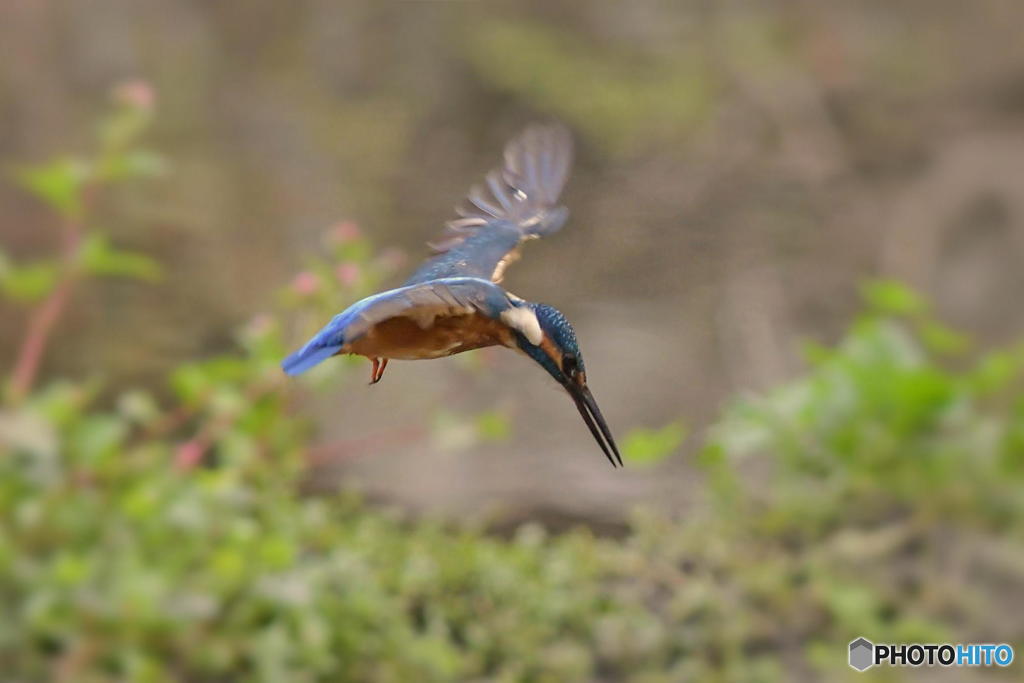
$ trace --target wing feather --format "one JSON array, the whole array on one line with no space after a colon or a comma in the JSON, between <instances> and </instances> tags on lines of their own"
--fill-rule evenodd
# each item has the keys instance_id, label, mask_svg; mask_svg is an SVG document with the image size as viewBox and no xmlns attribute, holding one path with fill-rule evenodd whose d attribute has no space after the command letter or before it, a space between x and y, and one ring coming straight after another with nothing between
<instances>
[{"instance_id":1,"label":"wing feather","mask_svg":"<svg viewBox=\"0 0 1024 683\"><path fill-rule=\"evenodd\" d=\"M506 265L515 259L511 254L524 240L553 233L562 227L568 215L568 210L557 202L568 177L572 159L572 140L567 128L557 124L531 126L507 145L504 151L503 166L487 173L484 185L474 185L456 211L459 217L448 222L442 239L430 245L436 253L416 271L406 284L420 283L439 278L465 276L485 278L499 283Z\"/></svg>"},{"instance_id":2,"label":"wing feather","mask_svg":"<svg viewBox=\"0 0 1024 683\"><path fill-rule=\"evenodd\" d=\"M481 225L484 220L479 214L480 211L490 216L496 216L501 214L502 210L489 202L483 193L483 189L478 185L472 188L466 199L474 206L476 210L459 208L457 210L464 219L474 220L476 225ZM454 221L447 223L449 228Z\"/></svg>"}]
</instances>

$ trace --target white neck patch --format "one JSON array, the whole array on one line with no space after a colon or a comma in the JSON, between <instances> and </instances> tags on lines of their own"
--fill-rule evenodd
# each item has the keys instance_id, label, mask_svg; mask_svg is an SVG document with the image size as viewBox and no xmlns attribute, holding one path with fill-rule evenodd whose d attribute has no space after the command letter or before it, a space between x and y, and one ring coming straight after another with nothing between
<instances>
[{"instance_id":1,"label":"white neck patch","mask_svg":"<svg viewBox=\"0 0 1024 683\"><path fill-rule=\"evenodd\" d=\"M528 341L535 346L539 346L543 338L543 333L536 315L529 306L513 306L513 307L501 313L500 318L505 324L523 334Z\"/></svg>"}]
</instances>

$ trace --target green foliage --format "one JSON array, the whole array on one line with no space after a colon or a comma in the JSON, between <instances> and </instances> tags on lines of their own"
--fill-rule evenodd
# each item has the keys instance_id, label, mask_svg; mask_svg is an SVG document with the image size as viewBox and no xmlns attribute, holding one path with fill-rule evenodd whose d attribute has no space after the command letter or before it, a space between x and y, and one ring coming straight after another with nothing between
<instances>
[{"instance_id":1,"label":"green foliage","mask_svg":"<svg viewBox=\"0 0 1024 683\"><path fill-rule=\"evenodd\" d=\"M903 317L914 322L921 340L929 350L944 354L954 354L966 351L970 343L966 335L950 329L932 317L928 305L915 293L899 282L888 280L873 280L863 284L862 294L872 313Z\"/></svg>"},{"instance_id":2,"label":"green foliage","mask_svg":"<svg viewBox=\"0 0 1024 683\"><path fill-rule=\"evenodd\" d=\"M21 168L15 171L14 177L20 186L67 218L78 219L82 212L82 188L91 177L92 171L88 163L75 158L63 158L37 165Z\"/></svg>"},{"instance_id":3,"label":"green foliage","mask_svg":"<svg viewBox=\"0 0 1024 683\"><path fill-rule=\"evenodd\" d=\"M0 408L0 596L5 606L0 645L5 677L18 680L517 681L836 680L851 674L845 663L847 641L862 635L879 641L1022 640L1016 597L1024 590L1024 344L970 357L963 337L931 320L925 302L895 283L873 283L864 288L870 309L835 348L812 348L808 374L763 396L735 401L712 429L699 458L710 484L708 501L680 519L640 511L622 539L597 539L586 528L552 537L530 524L506 540L471 526L409 520L341 495L313 498L299 495L312 440L306 422L294 408L298 382L284 383L278 364L286 349L282 320L297 317L304 328L319 324L340 300L369 292L394 263L375 252L352 224L339 224L325 236L330 257L312 261L279 296L280 308L240 329L237 351L177 367L162 392L133 389L113 397L95 382L52 382ZM27 185L66 219L85 220L82 183L119 178L147 111L124 111L103 129L100 159L76 187L62 164L40 167ZM159 271L146 257L117 249L89 228L64 266L77 274L152 278ZM436 411L429 435L439 447L462 448L507 435L511 427L500 412L468 416ZM631 432L622 443L630 463L653 463L678 449L686 433L680 422ZM31 301L54 283L4 260L0 268L4 289ZM337 362L310 376L305 387L345 378L350 366ZM127 103L144 110L146 92L136 90Z\"/></svg>"},{"instance_id":4,"label":"green foliage","mask_svg":"<svg viewBox=\"0 0 1024 683\"><path fill-rule=\"evenodd\" d=\"M1024 449L1021 442L1024 351L1019 347L984 354L972 364L962 359L953 371L942 360L944 352L928 345L927 331L937 325L924 314L928 307L916 296L893 283L871 283L864 291L873 309L908 315L905 319L878 313L865 315L835 349L815 349L813 372L762 397L736 402L716 426L703 458L715 484L722 534L747 538L739 557L758 558L757 581L780 586L773 598L814 617L798 631L807 642L807 663L828 679L842 668L833 655L843 643L862 635L885 642L977 640L980 633L1011 643L1021 638L1019 626L991 632L991 624L1014 620L1002 592L983 577L996 575L1019 591L1024 584L1024 498ZM942 569L949 562L958 570Z\"/></svg>"},{"instance_id":5,"label":"green foliage","mask_svg":"<svg viewBox=\"0 0 1024 683\"><path fill-rule=\"evenodd\" d=\"M85 210L85 193L91 185L161 174L166 170L166 163L156 153L138 146L138 140L148 126L152 104L148 86L141 84L131 84L115 93L115 109L100 123L99 148L91 158L63 157L35 165L16 168L12 178L23 188L68 220L81 220Z\"/></svg>"},{"instance_id":6,"label":"green foliage","mask_svg":"<svg viewBox=\"0 0 1024 683\"><path fill-rule=\"evenodd\" d=\"M123 277L154 282L160 275L160 266L147 256L114 247L107 237L89 225L90 200L96 192L115 183L158 175L167 169L159 155L138 145L151 117L152 95L145 84L129 84L115 92L115 107L101 122L98 149L89 157L60 157L50 161L16 167L11 174L12 180L56 213L63 222L63 251L58 257L18 265L0 252L0 292L17 303L30 304L51 295L59 282L73 282L83 275Z\"/></svg>"},{"instance_id":7,"label":"green foliage","mask_svg":"<svg viewBox=\"0 0 1024 683\"><path fill-rule=\"evenodd\" d=\"M45 260L16 266L5 259L0 258L0 290L6 297L21 303L31 303L44 297L52 290L58 279L59 273L59 265L55 261Z\"/></svg>"},{"instance_id":8,"label":"green foliage","mask_svg":"<svg viewBox=\"0 0 1024 683\"><path fill-rule=\"evenodd\" d=\"M161 269L158 263L146 255L116 248L109 243L109 239L101 233L91 233L80 249L79 256L82 267L90 274L100 276L109 276L124 277L155 282L160 276Z\"/></svg>"},{"instance_id":9,"label":"green foliage","mask_svg":"<svg viewBox=\"0 0 1024 683\"><path fill-rule=\"evenodd\" d=\"M862 294L866 302L878 312L896 315L907 315L924 313L927 308L925 304L919 296L898 282L887 280L874 280L865 284L862 288Z\"/></svg>"},{"instance_id":10,"label":"green foliage","mask_svg":"<svg viewBox=\"0 0 1024 683\"><path fill-rule=\"evenodd\" d=\"M648 465L661 461L678 450L685 438L687 432L680 421L671 422L659 429L635 428L629 432L623 442L622 449L623 457L631 463Z\"/></svg>"},{"instance_id":11,"label":"green foliage","mask_svg":"<svg viewBox=\"0 0 1024 683\"><path fill-rule=\"evenodd\" d=\"M345 497L305 498L297 495L306 433L274 378L282 346L275 324L257 320L241 334L242 353L180 368L172 379L180 406L164 408L145 392L128 392L109 410L96 405L97 387L54 384L2 419L5 452L0 459L0 589L11 611L0 633L0 657L23 678L48 678L61 669L77 680L202 680L223 677L269 680L590 680L600 675L631 680L788 680L795 670L830 680L845 674L845 642L865 634L880 640L964 640L976 638L1005 608L1001 591L971 579L975 571L1020 588L1024 507L1021 503L1024 403L1019 399L1024 353L1017 348L991 353L957 373L943 368L906 323L887 317L866 317L835 349L818 349L810 374L764 397L736 402L716 427L702 457L713 485L712 507L679 521L648 513L636 516L631 534L621 541L596 539L584 530L553 537L528 524L511 541L428 521L410 522ZM631 461L678 448L683 428L674 423L662 429L637 432L624 442ZM953 547L986 549L955 575L931 569ZM490 439L507 430L501 417L485 413L468 425ZM180 442L168 419L195 426L194 436ZM463 432L456 415L440 433ZM994 636L1012 642L1023 634L1009 630Z\"/></svg>"},{"instance_id":12,"label":"green foliage","mask_svg":"<svg viewBox=\"0 0 1024 683\"><path fill-rule=\"evenodd\" d=\"M993 523L1006 514L1024 514L1019 488L1024 482L1024 470L1005 471L996 465L1013 456L1007 451L1005 433L1014 428L1013 421L997 421L985 414L994 395L1012 396L1020 390L1024 355L1007 351L982 356L974 366L958 373L948 371L912 330L915 325L886 317L869 316L859 321L850 337L836 349L815 351L815 372L805 379L780 388L767 397L738 403L718 427L716 444L738 460L769 452L786 463L777 481L760 479L765 495L797 500L808 510L793 510L831 523L843 511L827 503L838 494L872 493L889 501L888 506L875 506L874 513L883 519L899 504L913 505L922 513L964 517L990 514ZM923 484L930 495L921 496ZM928 330L931 323L915 326Z\"/></svg>"}]
</instances>

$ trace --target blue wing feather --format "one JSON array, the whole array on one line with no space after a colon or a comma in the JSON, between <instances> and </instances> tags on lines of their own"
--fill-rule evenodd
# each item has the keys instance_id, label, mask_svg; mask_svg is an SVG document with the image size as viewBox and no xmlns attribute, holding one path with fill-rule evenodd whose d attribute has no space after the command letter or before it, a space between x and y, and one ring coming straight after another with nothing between
<instances>
[{"instance_id":1,"label":"blue wing feather","mask_svg":"<svg viewBox=\"0 0 1024 683\"><path fill-rule=\"evenodd\" d=\"M495 221L493 224L460 241L422 264L406 282L407 285L458 275L483 278L490 280L498 263L517 247L522 239L522 234L517 226L507 221Z\"/></svg>"}]
</instances>

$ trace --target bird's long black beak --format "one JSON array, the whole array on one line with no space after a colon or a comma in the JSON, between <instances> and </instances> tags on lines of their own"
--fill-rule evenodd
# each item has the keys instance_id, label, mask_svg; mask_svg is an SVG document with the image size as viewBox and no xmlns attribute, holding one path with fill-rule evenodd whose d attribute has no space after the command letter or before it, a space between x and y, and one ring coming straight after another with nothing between
<instances>
[{"instance_id":1,"label":"bird's long black beak","mask_svg":"<svg viewBox=\"0 0 1024 683\"><path fill-rule=\"evenodd\" d=\"M587 426L613 467L622 466L623 462L609 428L598 406L589 389L569 380L564 386L574 401Z\"/></svg>"}]
</instances>

